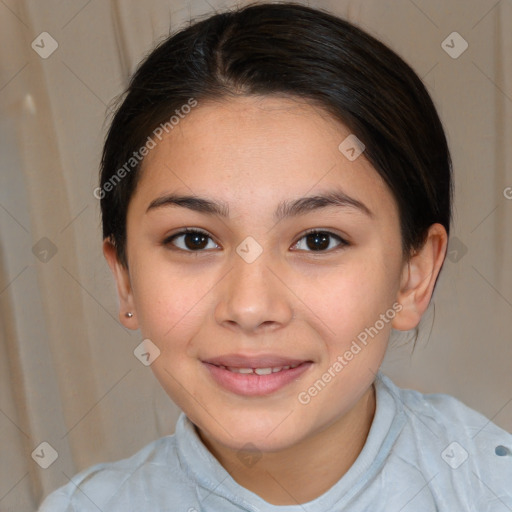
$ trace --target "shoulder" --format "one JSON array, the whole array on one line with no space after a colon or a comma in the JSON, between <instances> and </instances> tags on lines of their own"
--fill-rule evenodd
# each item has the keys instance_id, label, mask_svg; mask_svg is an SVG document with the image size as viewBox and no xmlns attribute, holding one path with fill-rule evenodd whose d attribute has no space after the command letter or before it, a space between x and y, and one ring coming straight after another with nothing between
<instances>
[{"instance_id":1,"label":"shoulder","mask_svg":"<svg viewBox=\"0 0 512 512\"><path fill-rule=\"evenodd\" d=\"M425 394L409 389L402 389L393 384L387 377L382 376L382 383L394 397L397 405L403 409L407 420L394 448L395 455L403 466L407 466L421 474L429 486L433 494L449 488L451 493L464 494L473 500L472 507L479 511L487 510L491 503L505 503L512 508L512 434L499 427L489 419L452 396L444 394Z\"/></svg>"},{"instance_id":2,"label":"shoulder","mask_svg":"<svg viewBox=\"0 0 512 512\"><path fill-rule=\"evenodd\" d=\"M506 444L511 442L512 435L499 427L484 415L469 407L461 401L450 395L438 393L434 394L424 394L415 390L398 388L388 378L382 377L387 387L403 405L405 411L409 416L409 424L420 430L425 429L430 430L435 437L448 439L454 436L471 444L481 439L492 439L499 443L501 441Z\"/></svg>"},{"instance_id":3,"label":"shoulder","mask_svg":"<svg viewBox=\"0 0 512 512\"><path fill-rule=\"evenodd\" d=\"M165 492L167 498L172 500L174 492L177 499L187 485L185 477L179 469L180 465L176 451L175 435L163 437L150 443L130 457L114 462L96 464L77 474L71 478L69 482L49 495L39 508L39 512L60 512L110 510L127 510L144 508L144 498L147 494L148 486L151 486L152 492L160 486Z\"/></svg>"}]
</instances>

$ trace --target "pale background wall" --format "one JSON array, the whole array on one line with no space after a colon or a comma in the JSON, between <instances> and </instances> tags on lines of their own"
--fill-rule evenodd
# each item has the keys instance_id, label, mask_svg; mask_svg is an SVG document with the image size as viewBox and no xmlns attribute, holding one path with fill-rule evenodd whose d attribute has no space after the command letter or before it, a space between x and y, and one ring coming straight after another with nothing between
<instances>
[{"instance_id":1,"label":"pale background wall","mask_svg":"<svg viewBox=\"0 0 512 512\"><path fill-rule=\"evenodd\" d=\"M125 330L117 320L117 301L113 280L102 256L98 201L93 197L108 102L122 91L133 68L159 38L194 16L233 4L227 1L127 0L57 1L1 0L0 5L0 351L0 511L34 511L43 497L78 471L97 462L125 458L153 439L172 432L178 412L147 369L132 355L141 333ZM327 0L310 2L353 20L388 44L413 66L430 90L445 125L454 160L456 188L455 221L450 253L435 295L435 323L433 308L427 315L414 354L402 336L389 353L384 369L399 385L427 392L451 393L505 428L512 431L512 198L512 83L512 0ZM458 31L470 46L457 60L450 57L440 45L452 31ZM34 462L30 453L45 440L57 450L58 459L46 470ZM58 49L45 60L30 47L33 40L45 30L58 42Z\"/></svg>"}]
</instances>

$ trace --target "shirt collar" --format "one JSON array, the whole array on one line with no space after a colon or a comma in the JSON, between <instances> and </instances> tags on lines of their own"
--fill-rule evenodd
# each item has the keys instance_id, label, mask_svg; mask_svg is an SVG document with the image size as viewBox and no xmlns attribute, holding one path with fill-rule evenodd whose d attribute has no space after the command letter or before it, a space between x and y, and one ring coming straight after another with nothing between
<instances>
[{"instance_id":1,"label":"shirt collar","mask_svg":"<svg viewBox=\"0 0 512 512\"><path fill-rule=\"evenodd\" d=\"M406 416L399 395L399 390L390 379L379 371L375 379L376 407L374 418L365 444L357 459L344 476L325 493L312 501L300 505L278 506L271 505L258 496L237 483L210 452L199 437L193 424L183 412L180 416L175 430L177 449L181 467L198 485L198 497L204 505L204 511L208 510L208 495L214 494L232 502L238 509L251 512L268 511L284 512L330 510L335 506L339 508L348 503L372 481L381 469L406 421Z\"/></svg>"}]
</instances>

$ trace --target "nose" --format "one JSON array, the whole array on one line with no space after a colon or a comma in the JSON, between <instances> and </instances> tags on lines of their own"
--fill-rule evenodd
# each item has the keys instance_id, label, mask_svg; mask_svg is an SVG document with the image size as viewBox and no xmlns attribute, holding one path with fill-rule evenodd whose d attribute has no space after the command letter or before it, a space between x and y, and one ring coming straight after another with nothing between
<instances>
[{"instance_id":1,"label":"nose","mask_svg":"<svg viewBox=\"0 0 512 512\"><path fill-rule=\"evenodd\" d=\"M238 256L234 254L234 265L219 289L218 301L215 310L215 317L218 324L231 329L242 331L247 334L254 334L258 332L270 332L283 327L288 324L293 317L293 310L291 302L292 294L279 277L279 270L270 264L263 254L255 261L248 263Z\"/></svg>"}]
</instances>

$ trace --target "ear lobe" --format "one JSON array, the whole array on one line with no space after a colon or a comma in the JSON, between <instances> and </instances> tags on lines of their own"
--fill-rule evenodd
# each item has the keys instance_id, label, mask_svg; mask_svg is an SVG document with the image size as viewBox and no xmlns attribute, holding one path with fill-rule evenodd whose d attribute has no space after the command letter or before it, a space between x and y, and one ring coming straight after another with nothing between
<instances>
[{"instance_id":1,"label":"ear lobe","mask_svg":"<svg viewBox=\"0 0 512 512\"><path fill-rule=\"evenodd\" d=\"M445 228L437 223L430 226L426 240L423 246L415 252L405 264L403 269L400 288L396 300L402 305L402 309L395 317L392 322L393 328L404 331L415 328L419 323L430 302L438 276L445 258L447 245L447 234Z\"/></svg>"},{"instance_id":2,"label":"ear lobe","mask_svg":"<svg viewBox=\"0 0 512 512\"><path fill-rule=\"evenodd\" d=\"M116 248L112 241L107 237L103 242L103 253L116 281L117 292L120 304L119 319L122 324L126 327L133 330L138 329L138 321L137 319L128 269L119 261ZM127 311L134 314L130 319L126 315Z\"/></svg>"}]
</instances>

